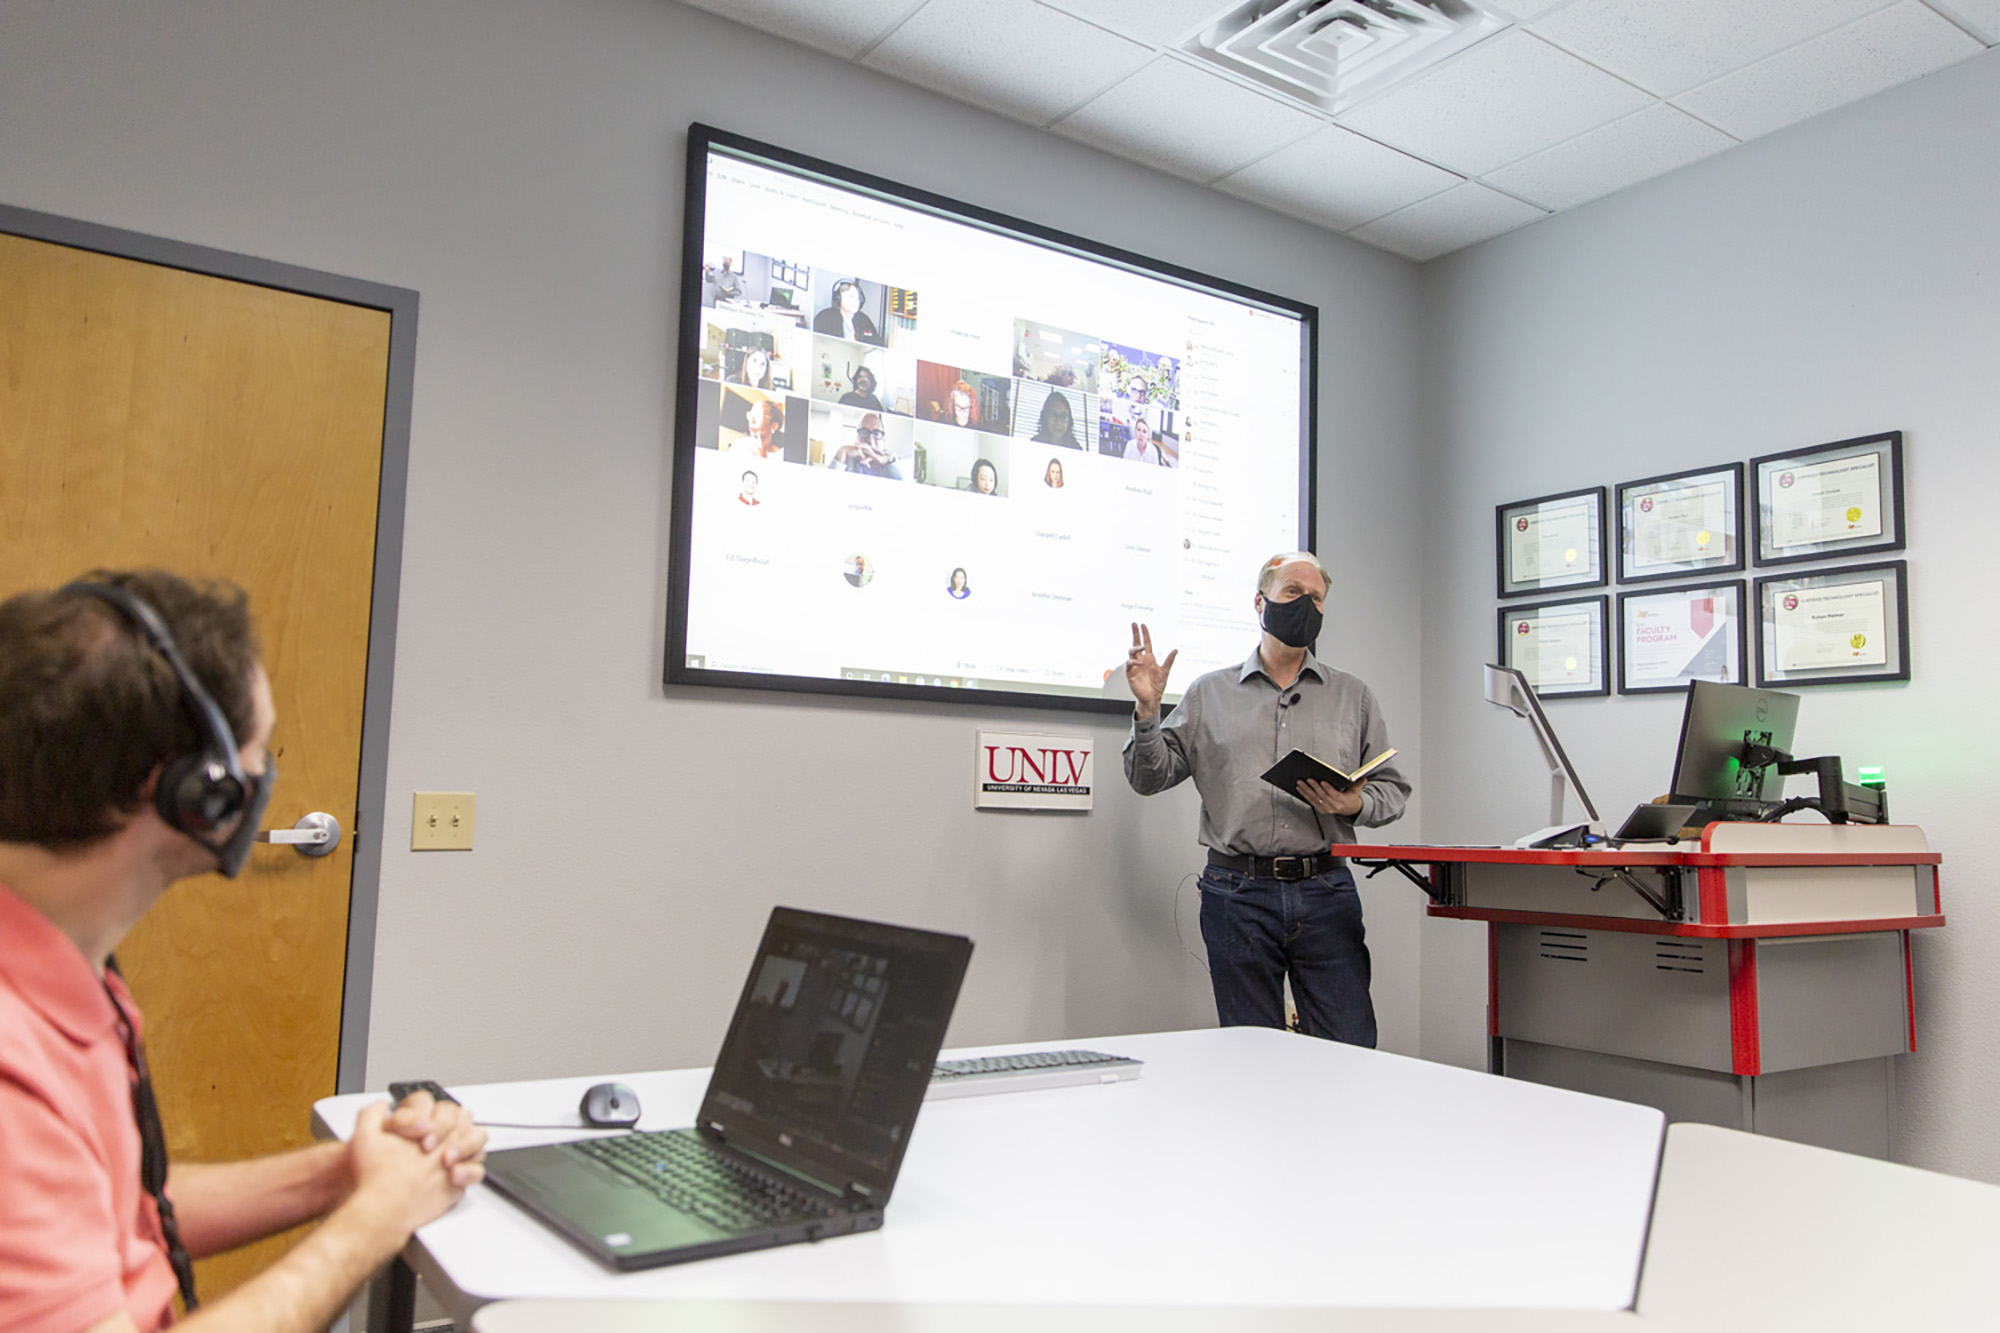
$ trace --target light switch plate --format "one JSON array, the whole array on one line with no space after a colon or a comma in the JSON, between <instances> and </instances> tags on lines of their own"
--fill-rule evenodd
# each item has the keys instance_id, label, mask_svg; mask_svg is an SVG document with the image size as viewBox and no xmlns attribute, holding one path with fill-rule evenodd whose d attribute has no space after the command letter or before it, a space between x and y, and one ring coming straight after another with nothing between
<instances>
[{"instance_id":1,"label":"light switch plate","mask_svg":"<svg viewBox=\"0 0 2000 1333\"><path fill-rule=\"evenodd\" d=\"M411 847L413 851L438 850L471 850L473 845L475 806L475 792L424 792L414 792Z\"/></svg>"}]
</instances>

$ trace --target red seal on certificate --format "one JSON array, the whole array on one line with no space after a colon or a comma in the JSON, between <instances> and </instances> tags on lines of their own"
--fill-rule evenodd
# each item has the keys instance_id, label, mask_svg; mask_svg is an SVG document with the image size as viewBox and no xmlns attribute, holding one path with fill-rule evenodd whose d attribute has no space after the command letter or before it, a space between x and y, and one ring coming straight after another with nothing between
<instances>
[{"instance_id":1,"label":"red seal on certificate","mask_svg":"<svg viewBox=\"0 0 2000 1333\"><path fill-rule=\"evenodd\" d=\"M1650 513L1654 506L1653 499L1649 496L1640 499L1639 504L1639 509L1645 513Z\"/></svg>"},{"instance_id":2,"label":"red seal on certificate","mask_svg":"<svg viewBox=\"0 0 2000 1333\"><path fill-rule=\"evenodd\" d=\"M1778 479L1778 485L1782 488L1790 488L1794 483L1794 475L1790 472L1785 472L1780 475Z\"/></svg>"},{"instance_id":3,"label":"red seal on certificate","mask_svg":"<svg viewBox=\"0 0 2000 1333\"><path fill-rule=\"evenodd\" d=\"M1517 531L1524 532L1528 531L1529 523L1527 518L1523 517L1517 519L1516 524Z\"/></svg>"},{"instance_id":4,"label":"red seal on certificate","mask_svg":"<svg viewBox=\"0 0 2000 1333\"><path fill-rule=\"evenodd\" d=\"M1799 605L1799 598L1794 594L1787 594L1783 599L1783 606L1786 611L1795 611Z\"/></svg>"},{"instance_id":5,"label":"red seal on certificate","mask_svg":"<svg viewBox=\"0 0 2000 1333\"><path fill-rule=\"evenodd\" d=\"M1527 636L1531 631L1531 627L1529 622L1525 621L1517 622L1516 634L1520 636Z\"/></svg>"}]
</instances>

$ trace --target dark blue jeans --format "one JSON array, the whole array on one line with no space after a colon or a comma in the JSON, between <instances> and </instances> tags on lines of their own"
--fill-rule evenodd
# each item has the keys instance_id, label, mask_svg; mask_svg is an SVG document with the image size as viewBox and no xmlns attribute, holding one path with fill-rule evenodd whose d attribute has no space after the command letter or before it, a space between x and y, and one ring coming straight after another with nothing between
<instances>
[{"instance_id":1,"label":"dark blue jeans","mask_svg":"<svg viewBox=\"0 0 2000 1333\"><path fill-rule=\"evenodd\" d=\"M1351 875L1345 866L1310 879L1283 881L1208 866L1200 876L1202 930L1220 1025L1284 1027L1282 982L1288 973L1302 1028L1306 1034L1372 1048L1378 1036L1369 991L1371 972L1359 898Z\"/></svg>"}]
</instances>

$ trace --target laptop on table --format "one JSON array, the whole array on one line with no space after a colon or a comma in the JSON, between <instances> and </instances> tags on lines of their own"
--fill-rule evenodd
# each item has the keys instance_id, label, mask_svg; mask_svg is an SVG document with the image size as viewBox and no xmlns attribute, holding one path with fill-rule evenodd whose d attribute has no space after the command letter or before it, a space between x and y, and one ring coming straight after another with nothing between
<instances>
[{"instance_id":1,"label":"laptop on table","mask_svg":"<svg viewBox=\"0 0 2000 1333\"><path fill-rule=\"evenodd\" d=\"M486 1182L607 1265L634 1270L879 1228L970 958L972 942L962 937L777 907L765 929L694 1126L488 1153Z\"/></svg>"}]
</instances>

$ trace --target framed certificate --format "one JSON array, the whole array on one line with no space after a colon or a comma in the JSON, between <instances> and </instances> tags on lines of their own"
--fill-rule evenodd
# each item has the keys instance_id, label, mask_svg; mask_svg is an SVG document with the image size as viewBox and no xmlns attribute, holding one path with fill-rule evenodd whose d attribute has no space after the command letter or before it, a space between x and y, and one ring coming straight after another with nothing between
<instances>
[{"instance_id":1,"label":"framed certificate","mask_svg":"<svg viewBox=\"0 0 2000 1333\"><path fill-rule=\"evenodd\" d=\"M1718 468L1697 469L1619 484L1616 488L1618 523L1618 580L1623 583L1655 581L1740 570L1746 566L1741 524L1744 466L1739 462Z\"/></svg>"},{"instance_id":2,"label":"framed certificate","mask_svg":"<svg viewBox=\"0 0 2000 1333\"><path fill-rule=\"evenodd\" d=\"M1765 577L1755 581L1759 620L1758 684L1791 686L1909 679L1906 561L1897 561L1808 575Z\"/></svg>"},{"instance_id":3,"label":"framed certificate","mask_svg":"<svg viewBox=\"0 0 2000 1333\"><path fill-rule=\"evenodd\" d=\"M1496 513L1498 592L1502 598L1566 588L1600 586L1608 583L1604 554L1606 539L1605 488L1599 487L1497 506Z\"/></svg>"},{"instance_id":4,"label":"framed certificate","mask_svg":"<svg viewBox=\"0 0 2000 1333\"><path fill-rule=\"evenodd\" d=\"M1901 431L1891 432L1753 459L1755 542L1759 566L1899 550L1905 546Z\"/></svg>"},{"instance_id":5,"label":"framed certificate","mask_svg":"<svg viewBox=\"0 0 2000 1333\"><path fill-rule=\"evenodd\" d=\"M1521 670L1540 698L1608 695L1609 650L1606 629L1608 597L1601 596L1535 604L1504 607L1499 610L1499 663Z\"/></svg>"},{"instance_id":6,"label":"framed certificate","mask_svg":"<svg viewBox=\"0 0 2000 1333\"><path fill-rule=\"evenodd\" d=\"M1747 635L1744 614L1745 583L1740 580L1681 588L1622 593L1618 597L1619 640L1618 693L1684 692L1692 680L1741 685L1745 683Z\"/></svg>"}]
</instances>

